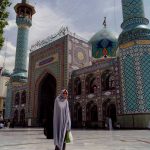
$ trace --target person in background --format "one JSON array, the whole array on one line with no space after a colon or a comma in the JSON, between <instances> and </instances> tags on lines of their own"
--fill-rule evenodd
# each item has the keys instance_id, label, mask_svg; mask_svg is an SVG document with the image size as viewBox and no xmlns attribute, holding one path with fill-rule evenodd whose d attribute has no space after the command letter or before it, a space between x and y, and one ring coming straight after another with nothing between
<instances>
[{"instance_id":1,"label":"person in background","mask_svg":"<svg viewBox=\"0 0 150 150\"><path fill-rule=\"evenodd\" d=\"M0 125L0 129L4 128L4 124L1 120Z\"/></svg>"},{"instance_id":2,"label":"person in background","mask_svg":"<svg viewBox=\"0 0 150 150\"><path fill-rule=\"evenodd\" d=\"M8 119L7 123L7 127L10 128L10 119Z\"/></svg>"},{"instance_id":3,"label":"person in background","mask_svg":"<svg viewBox=\"0 0 150 150\"><path fill-rule=\"evenodd\" d=\"M108 118L109 130L112 130L113 129L112 124L112 119L110 117Z\"/></svg>"},{"instance_id":4,"label":"person in background","mask_svg":"<svg viewBox=\"0 0 150 150\"><path fill-rule=\"evenodd\" d=\"M54 113L53 122L54 140L55 150L65 150L66 146L66 143L64 142L65 138L66 132L71 130L71 123L69 107L68 101L67 97L68 99L68 91L65 89L61 91L60 95L56 97L54 105Z\"/></svg>"}]
</instances>

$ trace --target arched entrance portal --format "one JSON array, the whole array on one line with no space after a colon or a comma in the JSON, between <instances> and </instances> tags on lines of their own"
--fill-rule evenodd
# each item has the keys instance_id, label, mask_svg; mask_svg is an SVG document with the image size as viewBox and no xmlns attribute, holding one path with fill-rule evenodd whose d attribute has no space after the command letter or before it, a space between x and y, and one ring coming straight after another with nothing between
<instances>
[{"instance_id":1,"label":"arched entrance portal","mask_svg":"<svg viewBox=\"0 0 150 150\"><path fill-rule=\"evenodd\" d=\"M12 122L13 126L13 127L19 124L18 123L19 114L18 110L15 110L13 120L13 124Z\"/></svg>"},{"instance_id":2,"label":"arched entrance portal","mask_svg":"<svg viewBox=\"0 0 150 150\"><path fill-rule=\"evenodd\" d=\"M25 110L23 108L20 113L20 125L23 127L25 127Z\"/></svg>"},{"instance_id":3,"label":"arched entrance portal","mask_svg":"<svg viewBox=\"0 0 150 150\"><path fill-rule=\"evenodd\" d=\"M77 102L74 106L74 118L73 116L74 124L73 122L74 126L75 127L80 127L78 128L82 127L82 108L81 104Z\"/></svg>"},{"instance_id":4,"label":"arched entrance portal","mask_svg":"<svg viewBox=\"0 0 150 150\"><path fill-rule=\"evenodd\" d=\"M86 108L86 126L89 128L97 128L98 126L98 115L97 104L96 104L92 101L91 101L87 103Z\"/></svg>"},{"instance_id":5,"label":"arched entrance portal","mask_svg":"<svg viewBox=\"0 0 150 150\"><path fill-rule=\"evenodd\" d=\"M110 104L107 109L107 113L109 118L111 118L112 122L112 126L115 127L116 117L116 108L115 104Z\"/></svg>"},{"instance_id":6,"label":"arched entrance portal","mask_svg":"<svg viewBox=\"0 0 150 150\"><path fill-rule=\"evenodd\" d=\"M106 127L105 125L107 124L107 128L108 126L108 119L111 118L112 123L112 127L115 127L115 123L117 122L116 110L116 106L114 102L111 101L111 99L107 99L107 101L106 99L102 106L103 110L103 120L104 122L103 127Z\"/></svg>"},{"instance_id":7,"label":"arched entrance portal","mask_svg":"<svg viewBox=\"0 0 150 150\"><path fill-rule=\"evenodd\" d=\"M42 126L48 130L46 130L47 138L49 139L53 138L53 116L54 102L56 95L56 79L50 74L46 74L42 81L40 83L39 88L38 105L38 115L37 113L38 118L38 122L39 126Z\"/></svg>"}]
</instances>

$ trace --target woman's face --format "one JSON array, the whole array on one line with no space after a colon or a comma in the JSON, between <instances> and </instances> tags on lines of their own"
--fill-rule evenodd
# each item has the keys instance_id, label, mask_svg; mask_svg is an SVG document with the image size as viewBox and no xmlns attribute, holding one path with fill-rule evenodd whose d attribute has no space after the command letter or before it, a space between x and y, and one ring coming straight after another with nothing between
<instances>
[{"instance_id":1,"label":"woman's face","mask_svg":"<svg viewBox=\"0 0 150 150\"><path fill-rule=\"evenodd\" d=\"M63 94L63 95L66 100L68 96L68 95L65 91Z\"/></svg>"}]
</instances>

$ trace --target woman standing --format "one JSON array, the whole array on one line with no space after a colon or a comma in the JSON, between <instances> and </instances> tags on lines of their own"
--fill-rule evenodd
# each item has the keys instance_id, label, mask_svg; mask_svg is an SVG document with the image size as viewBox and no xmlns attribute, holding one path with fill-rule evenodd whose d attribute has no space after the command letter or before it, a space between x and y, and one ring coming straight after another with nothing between
<instances>
[{"instance_id":1,"label":"woman standing","mask_svg":"<svg viewBox=\"0 0 150 150\"><path fill-rule=\"evenodd\" d=\"M71 129L71 123L69 107L67 97L68 99L68 92L65 88L64 90L62 90L60 95L55 99L54 110L53 126L54 130L54 140L55 150L65 150L66 144L64 142L65 137L66 133L66 131L70 131Z\"/></svg>"}]
</instances>

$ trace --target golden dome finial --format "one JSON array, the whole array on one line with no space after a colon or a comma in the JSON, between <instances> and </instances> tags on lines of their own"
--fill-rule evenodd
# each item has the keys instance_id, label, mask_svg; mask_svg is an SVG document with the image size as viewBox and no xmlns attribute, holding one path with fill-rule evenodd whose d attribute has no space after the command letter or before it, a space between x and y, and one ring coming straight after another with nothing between
<instances>
[{"instance_id":1,"label":"golden dome finial","mask_svg":"<svg viewBox=\"0 0 150 150\"><path fill-rule=\"evenodd\" d=\"M104 19L103 24L106 29L107 24L106 23L106 17L104 17Z\"/></svg>"}]
</instances>

